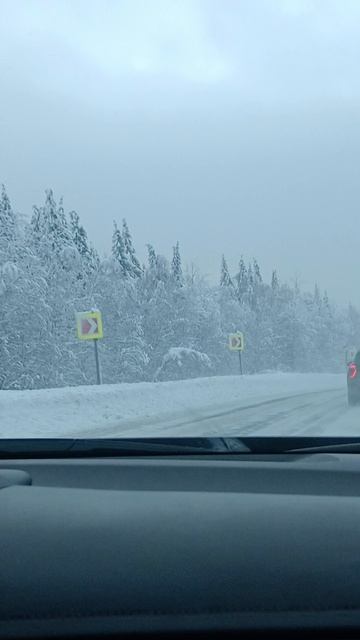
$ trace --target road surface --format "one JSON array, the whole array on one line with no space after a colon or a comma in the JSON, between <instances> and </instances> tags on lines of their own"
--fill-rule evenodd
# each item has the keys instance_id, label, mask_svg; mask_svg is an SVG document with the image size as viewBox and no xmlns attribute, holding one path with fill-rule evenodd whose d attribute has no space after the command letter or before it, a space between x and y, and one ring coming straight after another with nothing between
<instances>
[{"instance_id":1,"label":"road surface","mask_svg":"<svg viewBox=\"0 0 360 640\"><path fill-rule=\"evenodd\" d=\"M73 436L90 437L126 437L217 436L313 436L330 436L334 435L349 436L360 435L360 407L347 407L346 389L335 390L311 392L259 401L240 406L229 405L210 410L205 408L201 410L184 411L180 413L139 418L122 422L115 426L80 432Z\"/></svg>"}]
</instances>

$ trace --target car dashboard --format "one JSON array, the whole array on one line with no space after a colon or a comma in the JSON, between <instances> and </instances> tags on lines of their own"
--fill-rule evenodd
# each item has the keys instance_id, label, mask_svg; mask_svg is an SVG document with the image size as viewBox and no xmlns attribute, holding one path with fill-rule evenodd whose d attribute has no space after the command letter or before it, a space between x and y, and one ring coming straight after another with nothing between
<instances>
[{"instance_id":1,"label":"car dashboard","mask_svg":"<svg viewBox=\"0 0 360 640\"><path fill-rule=\"evenodd\" d=\"M153 637L172 637L180 634L192 637L285 634L343 635L360 632L360 456L343 454L296 455L227 455L134 458L36 459L0 460L0 638Z\"/></svg>"}]
</instances>

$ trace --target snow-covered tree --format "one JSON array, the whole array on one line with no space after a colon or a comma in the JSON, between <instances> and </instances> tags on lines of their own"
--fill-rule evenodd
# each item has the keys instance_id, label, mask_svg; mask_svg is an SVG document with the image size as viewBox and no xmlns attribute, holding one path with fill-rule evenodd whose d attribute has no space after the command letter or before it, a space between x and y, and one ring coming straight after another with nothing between
<instances>
[{"instance_id":1,"label":"snow-covered tree","mask_svg":"<svg viewBox=\"0 0 360 640\"><path fill-rule=\"evenodd\" d=\"M143 272L139 261L136 256L135 250L133 246L132 239L127 223L125 219L123 219L123 228L122 235L124 246L126 256L128 260L130 266L129 270L129 274L133 277L141 277Z\"/></svg>"},{"instance_id":2,"label":"snow-covered tree","mask_svg":"<svg viewBox=\"0 0 360 640\"><path fill-rule=\"evenodd\" d=\"M57 204L50 189L46 194L45 203L34 208L30 222L24 225L12 207L4 188L0 197L0 301L2 312L2 331L0 337L0 388L32 388L90 383L94 381L93 353L89 345L76 339L74 312L94 308L102 310L105 330L104 339L99 343L104 381L111 382L167 379L205 375L238 373L238 361L227 347L229 334L240 329L245 335L244 369L248 373L270 370L295 371L340 371L344 365L344 349L350 346L360 347L360 314L356 308L338 309L326 293L322 294L317 285L312 293L303 292L296 283L292 285L280 282L275 270L267 284L256 259L247 267L241 257L237 274L231 274L223 255L220 286L207 281L196 268L182 267L178 243L174 248L171 262L148 245L148 265L140 267L126 222L119 231L115 223L110 256L100 259L94 248L89 245L86 229L75 212L66 215L61 201Z\"/></svg>"},{"instance_id":3,"label":"snow-covered tree","mask_svg":"<svg viewBox=\"0 0 360 640\"><path fill-rule=\"evenodd\" d=\"M117 225L116 221L114 221L114 227L112 239L112 254L113 258L120 268L121 274L126 277L131 275L132 269L126 253L125 247L122 235Z\"/></svg>"},{"instance_id":4,"label":"snow-covered tree","mask_svg":"<svg viewBox=\"0 0 360 640\"><path fill-rule=\"evenodd\" d=\"M172 347L163 356L161 363L154 376L154 380L158 380L175 379L184 379L202 376L211 374L212 368L211 361L207 354L188 348L180 348Z\"/></svg>"},{"instance_id":5,"label":"snow-covered tree","mask_svg":"<svg viewBox=\"0 0 360 640\"><path fill-rule=\"evenodd\" d=\"M279 282L276 269L275 271L274 269L272 273L271 283L271 287L274 294L279 291Z\"/></svg>"},{"instance_id":6,"label":"snow-covered tree","mask_svg":"<svg viewBox=\"0 0 360 640\"><path fill-rule=\"evenodd\" d=\"M173 248L173 255L171 265L171 270L172 276L175 282L180 286L183 282L183 275L181 258L179 244L178 240L176 244Z\"/></svg>"},{"instance_id":7,"label":"snow-covered tree","mask_svg":"<svg viewBox=\"0 0 360 640\"><path fill-rule=\"evenodd\" d=\"M30 224L30 234L32 242L43 262L48 264L56 261L64 263L64 266L68 266L70 254L74 257L76 249L71 236L70 227L65 214L62 200L61 198L58 205L54 198L53 191L49 188L46 192L45 204L40 207L34 207L33 214Z\"/></svg>"},{"instance_id":8,"label":"snow-covered tree","mask_svg":"<svg viewBox=\"0 0 360 640\"><path fill-rule=\"evenodd\" d=\"M235 277L236 287L236 292L239 302L241 303L245 301L248 290L248 279L247 270L242 256L239 262L239 270Z\"/></svg>"},{"instance_id":9,"label":"snow-covered tree","mask_svg":"<svg viewBox=\"0 0 360 640\"><path fill-rule=\"evenodd\" d=\"M72 240L82 259L86 261L90 261L91 255L91 250L89 246L87 234L84 228L80 223L80 219L78 213L75 211L71 211L69 215L70 219L70 228L71 232Z\"/></svg>"},{"instance_id":10,"label":"snow-covered tree","mask_svg":"<svg viewBox=\"0 0 360 640\"><path fill-rule=\"evenodd\" d=\"M2 185L0 200L0 251L5 251L15 240L17 233L17 217L11 206L11 204L4 185Z\"/></svg>"},{"instance_id":11,"label":"snow-covered tree","mask_svg":"<svg viewBox=\"0 0 360 640\"><path fill-rule=\"evenodd\" d=\"M228 287L233 286L232 279L231 279L228 267L227 262L224 255L222 255L221 265L220 280L220 286L223 287Z\"/></svg>"},{"instance_id":12,"label":"snow-covered tree","mask_svg":"<svg viewBox=\"0 0 360 640\"><path fill-rule=\"evenodd\" d=\"M148 256L148 264L150 269L155 269L156 267L156 253L154 248L151 244L147 244Z\"/></svg>"},{"instance_id":13,"label":"snow-covered tree","mask_svg":"<svg viewBox=\"0 0 360 640\"><path fill-rule=\"evenodd\" d=\"M253 267L254 281L255 287L259 287L262 283L263 281L259 265L256 259L254 259L253 262Z\"/></svg>"}]
</instances>

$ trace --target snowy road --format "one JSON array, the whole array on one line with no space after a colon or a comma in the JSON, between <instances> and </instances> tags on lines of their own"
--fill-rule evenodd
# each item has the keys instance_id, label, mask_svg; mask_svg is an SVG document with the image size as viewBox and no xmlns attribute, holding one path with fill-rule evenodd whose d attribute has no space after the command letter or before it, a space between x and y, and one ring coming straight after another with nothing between
<instances>
[{"instance_id":1,"label":"snowy road","mask_svg":"<svg viewBox=\"0 0 360 640\"><path fill-rule=\"evenodd\" d=\"M272 399L239 407L230 406L214 413L199 410L187 411L173 419L165 415L144 419L130 420L126 425L96 430L96 436L100 437L158 436L254 436L290 436L360 435L360 408L351 408L347 406L345 389L307 393ZM81 432L82 437L94 436L94 430L85 433Z\"/></svg>"},{"instance_id":2,"label":"snowy road","mask_svg":"<svg viewBox=\"0 0 360 640\"><path fill-rule=\"evenodd\" d=\"M176 430L172 427L173 434L184 433L184 429L204 435L217 435L221 434L229 436L253 435L264 436L285 435L283 436L300 435L304 436L342 434L345 428L347 432L360 434L360 410L347 409L345 391L314 392L283 398L274 399L245 407L222 412L215 415L203 416L194 421L189 421L177 426Z\"/></svg>"},{"instance_id":3,"label":"snowy road","mask_svg":"<svg viewBox=\"0 0 360 640\"><path fill-rule=\"evenodd\" d=\"M274 373L249 376L212 377L162 383L144 383L73 387L27 391L0 391L0 437L111 437L170 436L313 435L360 435L360 408L347 407L345 375L339 374L290 374Z\"/></svg>"}]
</instances>

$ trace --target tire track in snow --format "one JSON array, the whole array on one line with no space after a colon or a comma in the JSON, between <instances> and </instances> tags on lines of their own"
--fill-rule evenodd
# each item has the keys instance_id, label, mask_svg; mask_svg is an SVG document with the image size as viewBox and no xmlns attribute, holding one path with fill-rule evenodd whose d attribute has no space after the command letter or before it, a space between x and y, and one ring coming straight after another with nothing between
<instances>
[{"instance_id":1,"label":"tire track in snow","mask_svg":"<svg viewBox=\"0 0 360 640\"><path fill-rule=\"evenodd\" d=\"M78 436L107 437L129 437L214 436L234 437L249 436L291 436L360 435L360 408L348 408L346 398L346 389L310 392L283 397L273 398L244 406L232 406L208 413L206 409L186 411L176 416L162 415L133 420L125 423L89 432L83 432Z\"/></svg>"}]
</instances>

